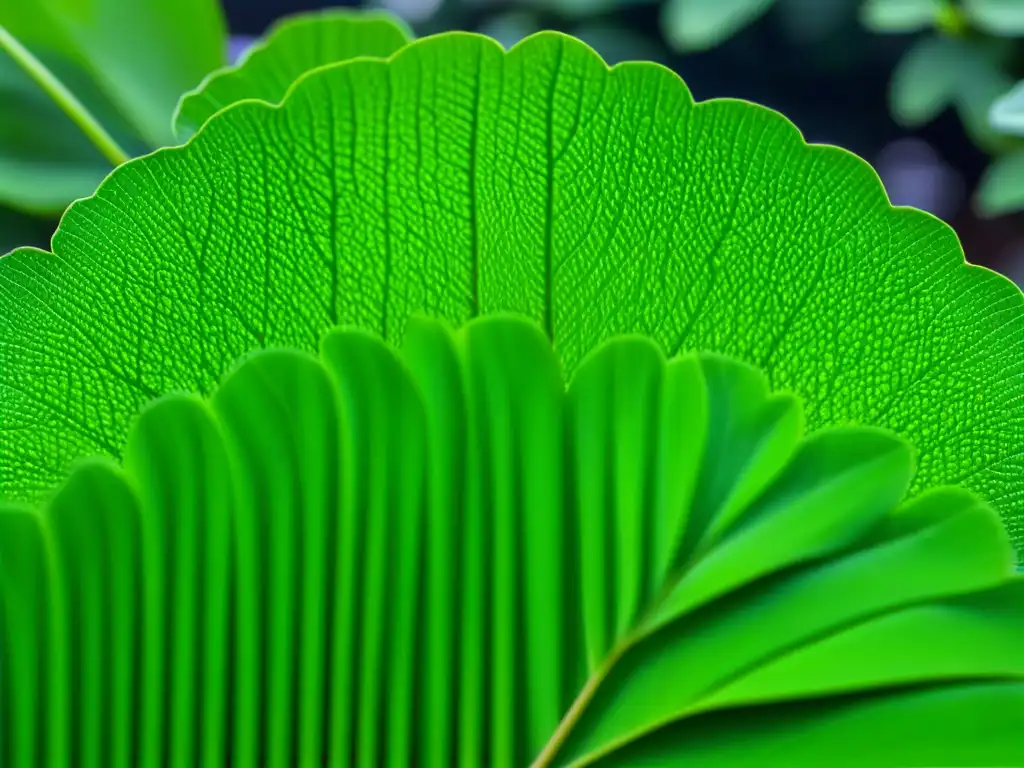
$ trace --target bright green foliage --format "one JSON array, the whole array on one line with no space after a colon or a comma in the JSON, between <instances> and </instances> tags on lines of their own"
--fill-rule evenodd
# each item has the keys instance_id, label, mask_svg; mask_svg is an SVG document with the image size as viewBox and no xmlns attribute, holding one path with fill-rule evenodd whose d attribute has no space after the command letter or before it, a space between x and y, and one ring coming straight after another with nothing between
<instances>
[{"instance_id":1,"label":"bright green foliage","mask_svg":"<svg viewBox=\"0 0 1024 768\"><path fill-rule=\"evenodd\" d=\"M20 210L38 214L60 214L70 201L92 194L111 169L111 164L37 84L4 53L0 51L0 102L4 105L0 113L0 203ZM39 52L39 58L89 109L116 138L121 145L137 153L144 151L144 146L134 139L131 130L82 68L59 55Z\"/></svg>"},{"instance_id":2,"label":"bright green foliage","mask_svg":"<svg viewBox=\"0 0 1024 768\"><path fill-rule=\"evenodd\" d=\"M584 359L567 389L548 340L535 323L500 316L473 321L456 334L437 321L413 320L399 354L363 330L334 329L321 341L319 358L292 350L259 350L233 369L208 400L175 393L146 408L130 433L123 469L96 458L80 465L39 514L12 507L0 513L0 655L11 675L0 679L4 766L64 768L71 753L85 766L127 767L135 734L140 764L225 765L295 766L413 765L774 765L969 766L1022 764L1024 720L1024 578L1015 574L1012 547L995 511L964 490L936 489L902 504L914 466L909 445L889 432L840 426L803 438L801 405L752 368L716 355L685 355L667 362L652 342L636 336L612 340Z\"/></svg>"},{"instance_id":3,"label":"bright green foliage","mask_svg":"<svg viewBox=\"0 0 1024 768\"><path fill-rule=\"evenodd\" d=\"M979 185L976 205L980 213L989 216L996 216L1024 209L1024 150L1018 150L996 158L989 166Z\"/></svg>"},{"instance_id":4,"label":"bright green foliage","mask_svg":"<svg viewBox=\"0 0 1024 768\"><path fill-rule=\"evenodd\" d=\"M668 42L678 49L690 50L710 48L720 43L761 16L774 4L775 0L717 0L710 2L703 0L668 0L663 8L662 28Z\"/></svg>"},{"instance_id":5,"label":"bright green foliage","mask_svg":"<svg viewBox=\"0 0 1024 768\"><path fill-rule=\"evenodd\" d=\"M0 5L0 23L29 48L53 49L83 68L149 146L158 147L174 142L169 119L179 96L213 69L223 65L226 54L226 34L219 4L216 0L8 0Z\"/></svg>"},{"instance_id":6,"label":"bright green foliage","mask_svg":"<svg viewBox=\"0 0 1024 768\"><path fill-rule=\"evenodd\" d=\"M413 34L390 14L341 10L291 16L271 28L265 39L251 49L240 63L210 74L200 86L183 97L174 116L175 130L180 139L192 134L215 112L240 100L253 98L275 103L281 100L290 86L302 75L315 68L361 56L388 57L411 40Z\"/></svg>"},{"instance_id":7,"label":"bright green foliage","mask_svg":"<svg viewBox=\"0 0 1024 768\"><path fill-rule=\"evenodd\" d=\"M901 33L914 32L931 27L935 22L946 0L864 0L859 9L861 22L872 31L883 33Z\"/></svg>"},{"instance_id":8,"label":"bright green foliage","mask_svg":"<svg viewBox=\"0 0 1024 768\"><path fill-rule=\"evenodd\" d=\"M733 99L696 104L677 76L654 64L628 63L611 70L584 44L556 33L535 34L508 53L484 37L454 32L414 42L388 61L364 59L321 69L300 80L281 107L245 101L212 118L189 144L133 161L114 172L94 197L71 206L53 240L54 254L25 248L0 259L0 417L6 438L0 445L0 489L14 499L39 499L79 455L118 455L132 417L148 399L171 390L209 392L223 366L256 345L312 349L325 328L349 322L399 342L410 313L421 311L459 324L479 314L513 310L538 321L553 341L567 375L600 342L618 333L643 333L667 351L713 350L763 367L773 384L801 396L810 429L850 422L892 428L918 445L922 456L912 490L953 482L977 491L1001 511L1016 537L1024 474L1021 451L1024 380L1022 295L1010 280L967 264L951 229L920 211L891 208L876 174L860 159L835 147L809 146L778 113Z\"/></svg>"},{"instance_id":9,"label":"bright green foliage","mask_svg":"<svg viewBox=\"0 0 1024 768\"><path fill-rule=\"evenodd\" d=\"M0 23L23 44L77 97L127 154L134 155L174 142L170 121L178 97L211 70L224 64L226 36L218 0L1 0ZM112 166L65 113L4 52L0 53L0 204L36 214L59 214L72 200L90 195Z\"/></svg>"},{"instance_id":10,"label":"bright green foliage","mask_svg":"<svg viewBox=\"0 0 1024 768\"><path fill-rule=\"evenodd\" d=\"M983 46L972 40L942 36L928 36L917 40L902 57L893 74L890 86L890 105L894 118L903 125L911 127L928 123L949 106L955 106L967 132L973 141L985 147L996 148L1000 140L989 124L989 110L994 101L1008 89L1012 82L1001 68L1003 50Z\"/></svg>"}]
</instances>

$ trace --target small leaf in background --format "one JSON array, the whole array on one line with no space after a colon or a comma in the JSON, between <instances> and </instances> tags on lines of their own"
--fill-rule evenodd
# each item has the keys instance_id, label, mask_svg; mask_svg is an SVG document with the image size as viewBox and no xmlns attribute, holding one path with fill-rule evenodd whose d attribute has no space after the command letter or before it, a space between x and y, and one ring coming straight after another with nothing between
<instances>
[{"instance_id":1,"label":"small leaf in background","mask_svg":"<svg viewBox=\"0 0 1024 768\"><path fill-rule=\"evenodd\" d=\"M1004 72L1003 64L1009 50L1003 45L980 44L973 40L934 34L917 40L898 63L890 83L890 106L896 122L907 127L914 127L928 123L950 105L955 105L966 132L973 142L988 151L999 151L1006 144L989 125L989 110L993 102L1008 90L1012 82Z\"/></svg>"},{"instance_id":2,"label":"small leaf in background","mask_svg":"<svg viewBox=\"0 0 1024 768\"><path fill-rule=\"evenodd\" d=\"M662 28L669 43L678 50L701 50L716 46L764 14L774 4L773 0L682 0L669 0L662 10Z\"/></svg>"},{"instance_id":3,"label":"small leaf in background","mask_svg":"<svg viewBox=\"0 0 1024 768\"><path fill-rule=\"evenodd\" d=\"M972 142L987 152L996 153L1005 150L1010 142L991 125L990 116L992 105L1012 88L1014 80L1005 72L1012 50L1005 44L1009 41L990 41L983 44L972 40L965 40L962 44L965 48L960 63L960 77L961 81L955 101L958 113L968 136Z\"/></svg>"},{"instance_id":4,"label":"small leaf in background","mask_svg":"<svg viewBox=\"0 0 1024 768\"><path fill-rule=\"evenodd\" d=\"M1005 134L1016 136L1024 136L1024 81L1020 81L1009 91L993 102L989 111L989 121L993 129Z\"/></svg>"},{"instance_id":5,"label":"small leaf in background","mask_svg":"<svg viewBox=\"0 0 1024 768\"><path fill-rule=\"evenodd\" d=\"M902 57L892 75L889 94L891 110L896 121L911 128L929 122L953 102L957 95L962 81L961 72L965 55L964 46L960 41L938 36L930 36L918 39Z\"/></svg>"},{"instance_id":6,"label":"small leaf in background","mask_svg":"<svg viewBox=\"0 0 1024 768\"><path fill-rule=\"evenodd\" d=\"M987 168L981 180L975 199L975 207L979 214L988 217L994 217L1024 209L1024 148L996 158Z\"/></svg>"},{"instance_id":7,"label":"small leaf in background","mask_svg":"<svg viewBox=\"0 0 1024 768\"><path fill-rule=\"evenodd\" d=\"M996 36L1011 37L1024 36L1024 2L1020 0L962 0L962 7L967 19L976 27L982 31Z\"/></svg>"},{"instance_id":8,"label":"small leaf in background","mask_svg":"<svg viewBox=\"0 0 1024 768\"><path fill-rule=\"evenodd\" d=\"M311 69L361 56L388 57L413 39L411 30L388 13L339 10L289 16L271 28L265 39L250 49L237 65L227 67L206 76L200 85L182 96L172 123L180 140L198 130L209 117L221 109L243 99L258 99L272 103L279 102L293 82Z\"/></svg>"},{"instance_id":9,"label":"small leaf in background","mask_svg":"<svg viewBox=\"0 0 1024 768\"><path fill-rule=\"evenodd\" d=\"M10 0L0 4L0 23L34 53L50 47L84 68L150 149L174 143L170 120L179 96L202 79L210 71L224 65L227 52L227 33L218 0L93 0L87 3L58 0Z\"/></svg>"},{"instance_id":10,"label":"small leaf in background","mask_svg":"<svg viewBox=\"0 0 1024 768\"><path fill-rule=\"evenodd\" d=\"M863 25L873 31L883 33L904 33L918 31L932 26L942 7L942 0L868 0L861 6L860 18Z\"/></svg>"},{"instance_id":11,"label":"small leaf in background","mask_svg":"<svg viewBox=\"0 0 1024 768\"><path fill-rule=\"evenodd\" d=\"M90 195L112 168L111 164L54 101L5 52L0 52L0 154L0 204L35 214L58 215L72 200ZM39 59L91 112L126 151L141 155L147 148L134 137L130 128L80 66L60 55L39 51Z\"/></svg>"},{"instance_id":12,"label":"small leaf in background","mask_svg":"<svg viewBox=\"0 0 1024 768\"><path fill-rule=\"evenodd\" d=\"M1012 142L991 124L990 116L992 107L1001 94L1006 93L1013 81L1004 71L993 66L980 65L972 70L976 73L971 80L972 84L961 89L956 101L957 109L967 135L973 143L988 152L997 152L1005 149Z\"/></svg>"}]
</instances>

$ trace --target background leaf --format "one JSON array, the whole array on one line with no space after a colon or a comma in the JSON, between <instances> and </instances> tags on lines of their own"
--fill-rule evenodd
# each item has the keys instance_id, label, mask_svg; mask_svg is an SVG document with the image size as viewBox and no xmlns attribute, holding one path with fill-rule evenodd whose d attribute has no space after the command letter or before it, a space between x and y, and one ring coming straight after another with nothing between
<instances>
[{"instance_id":1,"label":"background leaf","mask_svg":"<svg viewBox=\"0 0 1024 768\"><path fill-rule=\"evenodd\" d=\"M176 134L183 139L195 132L215 112L240 100L251 98L277 103L296 79L316 67L362 56L388 57L412 39L411 31L390 14L340 10L330 10L319 13L291 16L276 24L263 40L250 49L239 63L208 75L198 87L183 96L175 112L174 123Z\"/></svg>"},{"instance_id":2,"label":"background leaf","mask_svg":"<svg viewBox=\"0 0 1024 768\"><path fill-rule=\"evenodd\" d=\"M225 64L227 36L219 4L216 0L148 0L126 3L121 0L19 0L0 3L0 23L33 52L50 48L85 69L144 142L153 149L175 142L169 120L179 96L212 70Z\"/></svg>"},{"instance_id":3,"label":"background leaf","mask_svg":"<svg viewBox=\"0 0 1024 768\"><path fill-rule=\"evenodd\" d=\"M999 132L1019 136L1024 136L1024 81L1020 81L991 105L989 119L993 128Z\"/></svg>"},{"instance_id":4,"label":"background leaf","mask_svg":"<svg viewBox=\"0 0 1024 768\"><path fill-rule=\"evenodd\" d=\"M1018 150L994 159L987 169L979 185L975 204L980 213L987 216L997 216L1024 208L1024 150Z\"/></svg>"},{"instance_id":5,"label":"background leaf","mask_svg":"<svg viewBox=\"0 0 1024 768\"><path fill-rule=\"evenodd\" d=\"M559 34L538 34L505 54L492 40L462 33L414 41L388 62L365 59L318 70L301 80L281 109L246 101L210 120L190 144L128 163L66 214L52 244L56 254L21 249L0 260L0 404L5 431L19 437L0 443L0 481L5 494L37 499L79 454L116 455L133 414L150 398L170 389L207 392L227 363L256 344L309 349L323 329L343 321L400 341L409 315L420 310L458 323L480 314L514 310L537 321L552 340L567 376L596 345L618 333L646 333L668 353L697 349L716 351L762 367L772 384L802 398L809 430L852 422L891 428L915 442L921 453L913 491L955 480L997 505L1018 541L1024 363L1017 351L1024 329L1021 291L1000 275L966 264L951 229L923 212L891 208L878 178L865 162L835 147L808 146L793 126L776 113L741 101L695 102L677 76L653 64L625 64L611 71L584 44Z\"/></svg>"},{"instance_id":6,"label":"background leaf","mask_svg":"<svg viewBox=\"0 0 1024 768\"><path fill-rule=\"evenodd\" d=\"M662 27L669 43L681 50L698 50L715 46L762 15L774 4L775 0L717 0L709 3L702 0L668 0L663 8Z\"/></svg>"},{"instance_id":7,"label":"background leaf","mask_svg":"<svg viewBox=\"0 0 1024 768\"><path fill-rule=\"evenodd\" d=\"M0 98L6 106L0 116L0 202L17 209L38 214L60 214L72 200L90 195L111 169L110 163L71 120L29 76L4 53L0 51ZM131 129L110 104L82 68L60 55L39 52L40 59L90 110L126 151L136 154L145 152L145 145L133 136Z\"/></svg>"},{"instance_id":8,"label":"background leaf","mask_svg":"<svg viewBox=\"0 0 1024 768\"><path fill-rule=\"evenodd\" d=\"M894 71L890 86L890 106L896 120L908 126L917 126L930 121L954 101L960 92L963 80L961 74L967 52L962 41L939 36L928 36L920 39L903 55Z\"/></svg>"},{"instance_id":9,"label":"background leaf","mask_svg":"<svg viewBox=\"0 0 1024 768\"><path fill-rule=\"evenodd\" d=\"M931 27L934 23L942 6L942 0L865 0L860 7L860 19L865 26L873 31L881 33L901 33L914 32Z\"/></svg>"},{"instance_id":10,"label":"background leaf","mask_svg":"<svg viewBox=\"0 0 1024 768\"><path fill-rule=\"evenodd\" d=\"M1024 5L1018 0L962 0L963 9L967 18L982 31L998 36L1014 37L1024 34Z\"/></svg>"}]
</instances>

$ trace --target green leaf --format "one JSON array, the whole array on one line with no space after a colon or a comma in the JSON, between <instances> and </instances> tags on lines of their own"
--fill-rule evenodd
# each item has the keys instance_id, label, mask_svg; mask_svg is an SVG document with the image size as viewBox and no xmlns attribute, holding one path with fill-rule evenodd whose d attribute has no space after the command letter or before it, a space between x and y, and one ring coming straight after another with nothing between
<instances>
[{"instance_id":1,"label":"green leaf","mask_svg":"<svg viewBox=\"0 0 1024 768\"><path fill-rule=\"evenodd\" d=\"M111 169L111 164L38 85L5 54L0 51L0 99L6 106L0 118L0 202L20 210L40 214L59 215L71 201L92 194ZM40 59L118 138L123 145L139 153L145 148L131 138L130 131L82 69L60 56L40 53Z\"/></svg>"},{"instance_id":2,"label":"green leaf","mask_svg":"<svg viewBox=\"0 0 1024 768\"><path fill-rule=\"evenodd\" d=\"M1006 72L1000 46L976 46L964 64L962 72L963 84L957 99L958 112L968 135L975 144L992 154L1004 151L1012 143L996 131L991 124L990 116L994 103L1011 89L1014 81Z\"/></svg>"},{"instance_id":3,"label":"green leaf","mask_svg":"<svg viewBox=\"0 0 1024 768\"><path fill-rule=\"evenodd\" d=\"M25 248L0 259L0 405L5 433L19 436L0 443L0 490L17 499L41 499L76 457L96 453L117 457L133 416L149 399L171 390L209 392L226 364L254 346L288 346L311 352L321 331L337 323L353 324L399 342L410 314L419 311L457 323L505 309L533 318L552 339L567 377L594 346L619 333L644 333L669 354L696 349L718 352L762 368L772 386L800 397L808 430L849 423L887 427L912 440L921 454L911 491L960 482L997 506L1018 542L1024 541L1016 503L1024 476L1021 452L1024 363L1018 351L1024 329L1021 290L996 273L966 264L953 230L923 212L891 208L878 177L863 160L834 147L808 145L784 117L744 101L716 100L695 104L679 77L657 65L627 62L610 71L585 44L552 32L530 37L508 53L484 37L458 32L413 42L388 61L362 59L304 75L280 107L245 101L211 119L189 144L137 159L115 171L93 197L71 206L53 240L54 254Z\"/></svg>"},{"instance_id":4,"label":"green leaf","mask_svg":"<svg viewBox=\"0 0 1024 768\"><path fill-rule=\"evenodd\" d=\"M941 36L929 36L917 40L902 57L894 70L890 84L890 105L894 118L903 125L910 127L922 125L930 121L954 102L961 91L963 81L962 72L968 53L963 41Z\"/></svg>"},{"instance_id":5,"label":"green leaf","mask_svg":"<svg viewBox=\"0 0 1024 768\"><path fill-rule=\"evenodd\" d=\"M979 184L975 200L975 208L985 217L995 217L1024 209L1024 150L1018 150L994 159L987 168Z\"/></svg>"},{"instance_id":6,"label":"green leaf","mask_svg":"<svg viewBox=\"0 0 1024 768\"><path fill-rule=\"evenodd\" d=\"M1024 81L1020 81L1011 89L1002 95L991 105L988 117L992 128L999 132L1016 136L1024 136Z\"/></svg>"},{"instance_id":7,"label":"green leaf","mask_svg":"<svg viewBox=\"0 0 1024 768\"><path fill-rule=\"evenodd\" d=\"M387 13L328 9L328 11L291 16L275 24L264 39L249 49L239 64L210 73L198 87L183 96L174 115L174 128L179 138L184 139L199 129L212 114L236 102L247 99L257 99L278 104L295 80L314 68L363 56L388 57L412 40L412 33L404 23Z\"/></svg>"},{"instance_id":8,"label":"green leaf","mask_svg":"<svg viewBox=\"0 0 1024 768\"><path fill-rule=\"evenodd\" d=\"M676 50L700 50L714 47L759 18L773 5L775 0L719 0L710 3L703 0L669 0L662 9L661 25L667 40Z\"/></svg>"},{"instance_id":9,"label":"green leaf","mask_svg":"<svg viewBox=\"0 0 1024 768\"><path fill-rule=\"evenodd\" d=\"M138 0L127 4L122 0L19 0L0 4L0 23L33 52L45 49L58 53L83 68L131 125L141 139L154 149L174 142L170 119L179 96L212 70L224 65L227 37L219 4L214 0Z\"/></svg>"},{"instance_id":10,"label":"green leaf","mask_svg":"<svg viewBox=\"0 0 1024 768\"><path fill-rule=\"evenodd\" d=\"M993 509L966 491L941 487L901 504L912 470L910 446L889 432L841 426L804 437L798 421L756 416L800 412L797 403L770 391L758 370L719 355L688 354L670 360L646 337L616 337L587 356L566 388L556 355L538 324L501 314L472 321L455 334L440 322L414 317L401 352L359 329L333 328L321 339L319 357L289 349L258 350L239 361L208 399L171 393L147 407L130 432L123 471L98 458L81 462L38 515L22 508L0 511L0 657L22 663L0 681L0 720L16 768L55 763L61 748L94 765L128 765L134 737L142 765L166 753L177 764L319 764L348 764L637 765L638 755L660 754L659 764L737 765L832 764L836 744L864 743L872 765L1007 764L1024 760L1024 707L1006 708L1024 689L1024 577L1018 576L1010 542ZM752 455L774 460L736 461L723 479L720 457Z\"/></svg>"},{"instance_id":11,"label":"green leaf","mask_svg":"<svg viewBox=\"0 0 1024 768\"><path fill-rule=\"evenodd\" d=\"M904 55L894 71L890 85L890 102L893 115L899 123L909 127L919 126L932 120L948 106L955 105L969 135L974 142L988 149L997 149L1000 141L989 125L989 110L994 100L1008 89L1011 83L1001 66L1004 52L1001 46L981 46L976 41L942 36L930 36L917 41Z\"/></svg>"},{"instance_id":12,"label":"green leaf","mask_svg":"<svg viewBox=\"0 0 1024 768\"><path fill-rule=\"evenodd\" d=\"M904 33L920 31L933 25L942 7L942 0L867 0L860 7L860 19L862 24L872 31L883 33Z\"/></svg>"},{"instance_id":13,"label":"green leaf","mask_svg":"<svg viewBox=\"0 0 1024 768\"><path fill-rule=\"evenodd\" d=\"M1024 6L1017 0L962 0L963 9L966 16L972 24L984 32L998 36L1015 37L1024 35Z\"/></svg>"}]
</instances>

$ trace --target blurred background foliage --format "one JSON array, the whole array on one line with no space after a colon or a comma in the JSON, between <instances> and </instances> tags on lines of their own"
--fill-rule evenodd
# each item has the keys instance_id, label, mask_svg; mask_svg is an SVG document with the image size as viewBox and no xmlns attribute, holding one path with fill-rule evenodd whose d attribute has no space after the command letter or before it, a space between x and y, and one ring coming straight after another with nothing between
<instances>
[{"instance_id":1,"label":"blurred background foliage","mask_svg":"<svg viewBox=\"0 0 1024 768\"><path fill-rule=\"evenodd\" d=\"M632 59L654 59L682 75L697 99L725 96L752 100L784 112L810 141L844 146L870 161L880 174L894 203L922 208L949 222L958 232L969 260L998 270L1024 285L1024 85L1016 85L1024 76L1024 0L556 0L222 0L231 43L228 51L214 50L210 39L192 40L198 52L185 70L167 74L165 68L176 52L144 40L126 44L100 64L112 71L84 78L66 49L32 51L67 75L69 85L84 79L82 97L132 156L156 147L165 139L152 128L169 91L190 89L223 58L235 59L278 18L294 13L342 5L388 10L404 18L419 36L454 29L483 32L509 46L538 29L556 29L587 40L609 63ZM9 61L0 62L0 252L18 243L45 244L64 203L88 192L110 167ZM156 95L138 109L117 98L118 88L90 89L90 80L109 85L130 55L151 57L150 72L162 72ZM168 7L168 24L179 24L207 0L132 0ZM0 23L9 27L13 8L58 0L0 0Z\"/></svg>"}]
</instances>

